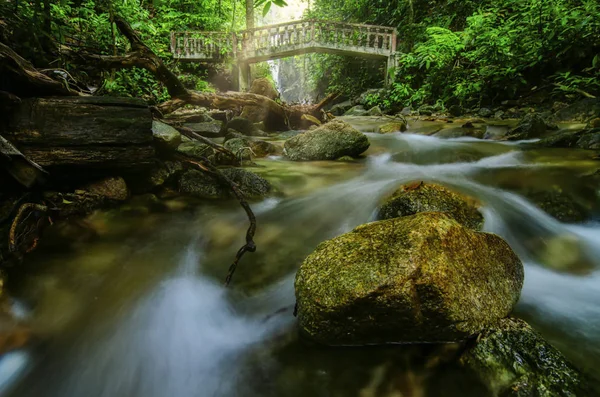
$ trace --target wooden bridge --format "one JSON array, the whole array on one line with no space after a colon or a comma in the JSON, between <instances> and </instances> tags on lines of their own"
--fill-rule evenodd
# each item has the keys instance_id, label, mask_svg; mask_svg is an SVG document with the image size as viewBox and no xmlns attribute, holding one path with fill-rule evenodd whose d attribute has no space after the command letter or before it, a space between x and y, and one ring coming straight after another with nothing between
<instances>
[{"instance_id":1,"label":"wooden bridge","mask_svg":"<svg viewBox=\"0 0 600 397\"><path fill-rule=\"evenodd\" d=\"M175 59L199 62L224 62L231 58L237 66L240 90L245 91L250 85L249 64L314 52L387 59L387 72L395 65L396 55L397 33L395 29L390 27L310 20L303 20L273 25L263 26L235 33L187 31L171 33L171 50ZM386 82L390 79L386 72Z\"/></svg>"}]
</instances>

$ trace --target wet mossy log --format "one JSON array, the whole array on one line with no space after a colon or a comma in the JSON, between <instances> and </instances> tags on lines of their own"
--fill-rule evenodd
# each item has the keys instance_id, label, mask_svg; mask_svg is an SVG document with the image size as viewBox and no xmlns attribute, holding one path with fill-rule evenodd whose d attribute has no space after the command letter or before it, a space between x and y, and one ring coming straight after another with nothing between
<instances>
[{"instance_id":1,"label":"wet mossy log","mask_svg":"<svg viewBox=\"0 0 600 397\"><path fill-rule=\"evenodd\" d=\"M107 173L126 170L134 171L150 165L155 157L153 142L151 112L144 101L128 98L90 97L54 97L52 98L35 98L23 100L11 117L2 135L14 145L28 158L48 171L54 176L59 177L56 171L67 170L69 174L88 173L92 171Z\"/></svg>"}]
</instances>

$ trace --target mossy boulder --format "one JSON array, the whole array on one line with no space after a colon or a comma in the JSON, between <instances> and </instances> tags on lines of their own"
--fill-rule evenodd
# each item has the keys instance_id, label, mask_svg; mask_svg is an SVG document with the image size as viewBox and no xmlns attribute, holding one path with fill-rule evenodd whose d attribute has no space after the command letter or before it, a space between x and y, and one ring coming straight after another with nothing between
<instances>
[{"instance_id":1,"label":"mossy boulder","mask_svg":"<svg viewBox=\"0 0 600 397\"><path fill-rule=\"evenodd\" d=\"M379 127L378 132L381 134L385 134L399 132L403 132L407 130L407 125L405 121L394 121L396 122L391 122L383 125Z\"/></svg>"},{"instance_id":2,"label":"mossy boulder","mask_svg":"<svg viewBox=\"0 0 600 397\"><path fill-rule=\"evenodd\" d=\"M233 198L234 196L229 187L210 175L196 170L188 170L179 177L179 191L202 199L222 199ZM229 168L220 170L224 175L236 184L244 195L249 198L260 198L268 196L273 190L271 184L263 178L249 171L239 168Z\"/></svg>"},{"instance_id":3,"label":"mossy boulder","mask_svg":"<svg viewBox=\"0 0 600 397\"><path fill-rule=\"evenodd\" d=\"M289 139L285 142L284 149L284 153L289 159L297 161L324 160L333 160L345 156L357 157L369 148L370 143L367 137L347 123L339 119L335 119L319 127Z\"/></svg>"},{"instance_id":4,"label":"mossy boulder","mask_svg":"<svg viewBox=\"0 0 600 397\"><path fill-rule=\"evenodd\" d=\"M600 150L600 128L589 129L576 131L563 131L553 135L548 136L533 144L533 146L542 147L571 148L575 148L591 150Z\"/></svg>"},{"instance_id":5,"label":"mossy boulder","mask_svg":"<svg viewBox=\"0 0 600 397\"><path fill-rule=\"evenodd\" d=\"M500 321L497 325L483 332L469 349L461 356L460 361L480 378L483 384L489 387L491 395L507 397L527 397L531 396L544 397L591 396L598 395L598 391L593 391L589 382L574 366L567 361L563 355L540 336L524 321L519 319L508 318Z\"/></svg>"},{"instance_id":6,"label":"mossy boulder","mask_svg":"<svg viewBox=\"0 0 600 397\"><path fill-rule=\"evenodd\" d=\"M494 324L509 314L518 300L523 282L524 272L522 263L504 240L493 234L477 232L463 226L446 214L431 212L365 224L346 234L324 242L303 262L296 276L295 285L299 325L304 335L325 345L360 345L394 343L443 342L463 340Z\"/></svg>"},{"instance_id":7,"label":"mossy boulder","mask_svg":"<svg viewBox=\"0 0 600 397\"><path fill-rule=\"evenodd\" d=\"M266 136L267 134L256 126L253 121L242 117L235 117L227 123L227 129L231 129L241 133L246 136Z\"/></svg>"},{"instance_id":8,"label":"mossy boulder","mask_svg":"<svg viewBox=\"0 0 600 397\"><path fill-rule=\"evenodd\" d=\"M161 122L155 120L152 124L153 139L157 147L160 149L168 152L173 151L181 144L182 138L180 133L176 129L171 126Z\"/></svg>"},{"instance_id":9,"label":"mossy boulder","mask_svg":"<svg viewBox=\"0 0 600 397\"><path fill-rule=\"evenodd\" d=\"M366 116L368 112L362 105L357 105L347 110L344 114L344 116Z\"/></svg>"},{"instance_id":10,"label":"mossy boulder","mask_svg":"<svg viewBox=\"0 0 600 397\"><path fill-rule=\"evenodd\" d=\"M225 142L224 147L235 154L244 158L249 158L252 156L260 158L281 153L281 148L269 142L258 140L256 141L243 138L233 138L235 139L230 139Z\"/></svg>"},{"instance_id":11,"label":"mossy boulder","mask_svg":"<svg viewBox=\"0 0 600 397\"><path fill-rule=\"evenodd\" d=\"M443 212L449 215L463 225L475 230L480 230L483 224L484 219L478 208L478 202L470 197L457 193L441 185L419 182L404 185L394 192L390 198L385 201L378 210L377 219L381 220L412 215L422 212Z\"/></svg>"},{"instance_id":12,"label":"mossy boulder","mask_svg":"<svg viewBox=\"0 0 600 397\"><path fill-rule=\"evenodd\" d=\"M383 112L380 107L376 106L370 108L367 113L368 116L383 116Z\"/></svg>"}]
</instances>

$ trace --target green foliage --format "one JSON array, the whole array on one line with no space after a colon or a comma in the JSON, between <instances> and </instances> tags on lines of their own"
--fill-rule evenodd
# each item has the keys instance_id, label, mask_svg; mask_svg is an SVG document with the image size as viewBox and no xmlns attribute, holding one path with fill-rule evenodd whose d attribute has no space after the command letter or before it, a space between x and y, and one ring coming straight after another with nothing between
<instances>
[{"instance_id":1,"label":"green foliage","mask_svg":"<svg viewBox=\"0 0 600 397\"><path fill-rule=\"evenodd\" d=\"M147 71L136 68L114 72L101 72L88 67L84 74L79 66L70 64L55 53L58 44L106 55L123 54L128 50L129 44L118 32L112 21L114 15L119 15L126 19L144 41L174 72L179 73L189 88L207 91L213 90L205 80L207 67L193 74L187 74L181 65L173 61L169 46L169 37L172 30L193 30L224 31L241 28L245 11L239 0L157 0L146 2L135 0L62 0L58 2L50 2L50 11L46 13L42 6L42 0L28 2L19 1L10 6L14 18L9 20L10 32L9 40L16 51L39 67L59 67L65 69L91 86L102 86L102 92L111 95L134 96L156 102L168 99L167 91ZM1 11L9 6L3 4Z\"/></svg>"},{"instance_id":2,"label":"green foliage","mask_svg":"<svg viewBox=\"0 0 600 397\"><path fill-rule=\"evenodd\" d=\"M352 0L316 0L314 9L310 15L316 17L397 27L401 44L395 82L385 96L371 101L388 107L440 102L447 105L460 103L464 106L478 106L516 97L538 87L554 84L556 97L585 91L597 96L600 92L600 3L594 0L500 0L466 1L404 0L382 1ZM357 64L345 61L326 61L326 72L316 68L315 75L322 80L327 79L331 90L340 90L352 96L359 90L383 85L381 79L374 82L372 76L382 76L374 66L368 73L357 68Z\"/></svg>"},{"instance_id":3,"label":"green foliage","mask_svg":"<svg viewBox=\"0 0 600 397\"><path fill-rule=\"evenodd\" d=\"M287 4L285 0L258 0L254 3L254 7L257 8L262 6L263 8L262 13L263 17L267 15L273 5L275 5L281 7L287 6Z\"/></svg>"}]
</instances>

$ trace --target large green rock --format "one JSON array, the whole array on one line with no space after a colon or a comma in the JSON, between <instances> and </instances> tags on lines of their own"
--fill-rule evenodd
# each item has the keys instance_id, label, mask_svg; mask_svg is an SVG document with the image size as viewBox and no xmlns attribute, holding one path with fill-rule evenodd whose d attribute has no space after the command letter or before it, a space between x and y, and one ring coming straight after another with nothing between
<instances>
[{"instance_id":1,"label":"large green rock","mask_svg":"<svg viewBox=\"0 0 600 397\"><path fill-rule=\"evenodd\" d=\"M381 220L412 215L421 212L444 212L451 216L461 224L472 229L480 230L483 224L484 219L478 208L478 203L474 199L454 192L440 185L420 182L405 185L396 190L390 198L386 200L382 206L378 209L377 219Z\"/></svg>"},{"instance_id":2,"label":"large green rock","mask_svg":"<svg viewBox=\"0 0 600 397\"><path fill-rule=\"evenodd\" d=\"M403 132L407 130L407 125L406 121L400 120L401 121L396 121L388 123L385 124L379 127L378 132L381 134L385 134L399 132Z\"/></svg>"},{"instance_id":3,"label":"large green rock","mask_svg":"<svg viewBox=\"0 0 600 397\"><path fill-rule=\"evenodd\" d=\"M179 177L179 190L184 193L200 198L209 199L225 199L235 197L228 186L224 184L217 179L205 173L195 170L188 170ZM269 195L273 189L270 183L263 178L249 171L239 168L229 168L221 170L222 174L235 183L246 198L261 198Z\"/></svg>"},{"instance_id":4,"label":"large green rock","mask_svg":"<svg viewBox=\"0 0 600 397\"><path fill-rule=\"evenodd\" d=\"M358 227L351 232L322 243L302 264L296 276L295 286L299 324L303 333L315 341L329 345L361 345L372 344L457 341L465 339L492 325L509 314L519 298L524 276L522 263L504 240L493 234L477 232L464 227L446 214L431 212L366 224Z\"/></svg>"},{"instance_id":5,"label":"large green rock","mask_svg":"<svg viewBox=\"0 0 600 397\"><path fill-rule=\"evenodd\" d=\"M269 142L258 140L252 140L245 138L235 138L225 141L224 147L241 158L248 159L252 157L261 158L281 153L281 148Z\"/></svg>"},{"instance_id":6,"label":"large green rock","mask_svg":"<svg viewBox=\"0 0 600 397\"><path fill-rule=\"evenodd\" d=\"M539 113L532 113L524 116L519 122L519 124L508 132L508 139L513 140L518 140L538 138L544 135L548 130L557 130L558 126Z\"/></svg>"},{"instance_id":7,"label":"large green rock","mask_svg":"<svg viewBox=\"0 0 600 397\"><path fill-rule=\"evenodd\" d=\"M345 156L357 157L369 148L370 143L367 137L347 123L341 120L335 119L315 129L296 136L287 140L284 146L284 153L289 159L297 161L324 160L333 160Z\"/></svg>"},{"instance_id":8,"label":"large green rock","mask_svg":"<svg viewBox=\"0 0 600 397\"><path fill-rule=\"evenodd\" d=\"M531 328L527 323L518 319L508 318L500 321L498 325L483 332L474 343L461 357L461 362L475 373L484 384L488 386L492 395L507 397L552 397L597 396L599 391L593 391L587 379L571 364L566 360L564 356L535 332Z\"/></svg>"}]
</instances>

